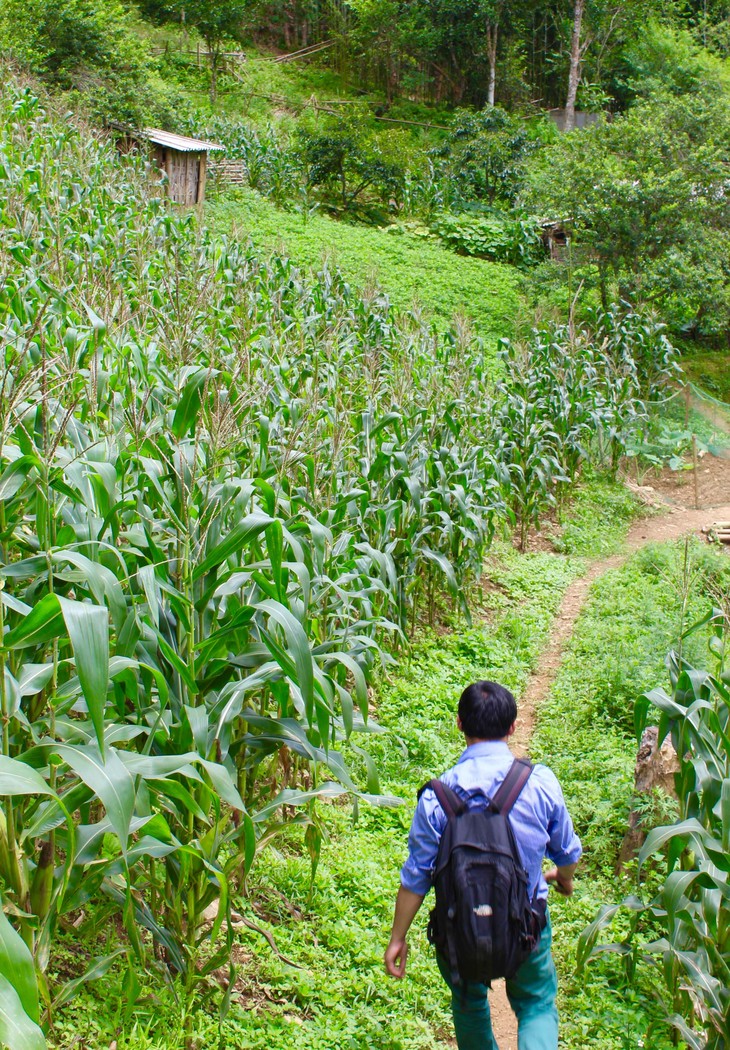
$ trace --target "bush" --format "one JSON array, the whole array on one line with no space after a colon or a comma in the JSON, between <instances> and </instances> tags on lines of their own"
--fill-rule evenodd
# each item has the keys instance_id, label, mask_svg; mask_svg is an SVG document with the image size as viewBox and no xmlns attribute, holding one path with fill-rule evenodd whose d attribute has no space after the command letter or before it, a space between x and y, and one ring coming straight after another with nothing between
<instances>
[{"instance_id":1,"label":"bush","mask_svg":"<svg viewBox=\"0 0 730 1050\"><path fill-rule=\"evenodd\" d=\"M503 216L462 213L458 215L442 212L431 224L431 230L437 234L446 245L461 254L470 255L520 266L528 266L537 262L544 257L545 251L539 228L535 220L527 218L510 218Z\"/></svg>"},{"instance_id":2,"label":"bush","mask_svg":"<svg viewBox=\"0 0 730 1050\"><path fill-rule=\"evenodd\" d=\"M547 121L540 121L532 127L518 117L509 114L499 107L487 106L481 112L457 111L453 124L453 129L445 144L431 153L441 177L451 183L451 194L466 201L473 200L494 204L498 202L509 203L514 201L522 185L527 159L545 141L550 141L556 133Z\"/></svg>"},{"instance_id":3,"label":"bush","mask_svg":"<svg viewBox=\"0 0 730 1050\"><path fill-rule=\"evenodd\" d=\"M55 87L73 91L86 105L92 118L104 122L112 117L140 124L154 107L154 95L146 80L144 51L134 32L131 17L117 0L4 0L0 13L0 46L30 72L41 77Z\"/></svg>"},{"instance_id":4,"label":"bush","mask_svg":"<svg viewBox=\"0 0 730 1050\"><path fill-rule=\"evenodd\" d=\"M300 156L305 170L306 183L310 186L319 188L344 210L351 210L366 191L380 202L386 204L401 193L405 168L393 157L387 155L376 141L362 134L355 118L336 122L322 132L299 131Z\"/></svg>"}]
</instances>

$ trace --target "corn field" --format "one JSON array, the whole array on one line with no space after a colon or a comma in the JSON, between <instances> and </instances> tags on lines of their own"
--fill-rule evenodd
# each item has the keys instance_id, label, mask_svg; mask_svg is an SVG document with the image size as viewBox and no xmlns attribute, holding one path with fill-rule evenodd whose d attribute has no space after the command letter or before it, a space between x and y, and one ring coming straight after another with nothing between
<instances>
[{"instance_id":1,"label":"corn field","mask_svg":"<svg viewBox=\"0 0 730 1050\"><path fill-rule=\"evenodd\" d=\"M379 729L370 716L369 686L407 642L409 632L448 598L462 612L494 531L517 524L522 538L577 477L581 463L617 463L628 433L648 416L632 346L665 339L656 325L616 314L597 318L594 334L556 330L523 348L505 346L500 382L480 345L438 336L413 317L396 317L382 295L362 296L329 268L309 278L283 257L262 258L247 246L209 237L194 215L171 212L152 173L66 119L50 114L28 88L10 87L3 98L0 138L0 333L0 702L2 714L0 841L0 1041L20 1050L45 1046L43 1029L80 983L55 984L46 978L56 935L93 904L96 924L117 916L127 939L80 980L103 975L119 954L179 984L188 1010L220 967L231 967L230 901L266 847L293 823L302 826L316 870L325 801L341 795L386 805L366 740Z\"/></svg>"}]
</instances>

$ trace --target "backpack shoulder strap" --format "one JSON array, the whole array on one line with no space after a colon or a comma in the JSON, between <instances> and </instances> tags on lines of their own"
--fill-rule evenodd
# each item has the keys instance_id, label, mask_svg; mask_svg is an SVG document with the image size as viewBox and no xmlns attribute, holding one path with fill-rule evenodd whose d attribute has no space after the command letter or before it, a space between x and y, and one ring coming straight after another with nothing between
<instances>
[{"instance_id":1,"label":"backpack shoulder strap","mask_svg":"<svg viewBox=\"0 0 730 1050\"><path fill-rule=\"evenodd\" d=\"M528 780L534 768L530 762L524 759L515 759L512 764L503 782L491 800L491 808L504 816L508 815Z\"/></svg>"},{"instance_id":2,"label":"backpack shoulder strap","mask_svg":"<svg viewBox=\"0 0 730 1050\"><path fill-rule=\"evenodd\" d=\"M451 819L461 813L467 808L466 805L452 789L437 779L432 779L419 790L418 795L419 800L425 789L431 788L434 792L439 803L449 819Z\"/></svg>"}]
</instances>

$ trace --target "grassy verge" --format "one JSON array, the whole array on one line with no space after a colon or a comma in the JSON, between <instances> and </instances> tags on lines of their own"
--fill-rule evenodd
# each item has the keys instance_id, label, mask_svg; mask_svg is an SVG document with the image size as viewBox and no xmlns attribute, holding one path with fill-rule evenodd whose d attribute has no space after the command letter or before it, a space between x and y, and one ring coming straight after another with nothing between
<instances>
[{"instance_id":1,"label":"grassy verge","mask_svg":"<svg viewBox=\"0 0 730 1050\"><path fill-rule=\"evenodd\" d=\"M698 543L691 545L686 564L684 543L650 546L637 553L623 567L605 574L593 586L590 602L580 618L549 699L542 705L533 742L533 756L551 766L563 784L567 802L586 850L578 893L574 901L555 901L556 953L560 962L564 1045L569 1050L593 1046L608 1050L640 1046L650 1019L659 1015L648 984L628 982L617 959L606 960L593 965L588 981L572 979L576 938L602 904L617 901L634 890L631 875L615 876L615 864L631 804L636 744L632 731L634 698L666 680L664 657L679 635L682 623L691 623L706 613L714 591L726 590L730 577L730 561ZM687 641L686 656L702 667L707 639L699 634ZM657 1034L651 1044L655 1048L672 1045Z\"/></svg>"},{"instance_id":2,"label":"grassy verge","mask_svg":"<svg viewBox=\"0 0 730 1050\"><path fill-rule=\"evenodd\" d=\"M646 507L641 505L627 488L603 477L597 476L586 480L577 491L574 498L562 515L561 526L552 543L558 552L573 556L594 558L608 556L616 553L621 549L628 526L632 521L647 513Z\"/></svg>"},{"instance_id":3,"label":"grassy verge","mask_svg":"<svg viewBox=\"0 0 730 1050\"><path fill-rule=\"evenodd\" d=\"M398 311L421 309L443 332L459 317L471 323L476 333L493 347L499 337L512 335L521 306L520 290L523 276L515 268L474 258L461 257L437 245L406 234L387 234L376 228L345 224L322 215L305 216L300 213L283 211L254 191L237 189L220 196L206 205L206 217L213 229L242 238L249 237L259 247L282 250L303 268L320 268L325 258L337 265L347 279L363 289L382 288Z\"/></svg>"}]
</instances>

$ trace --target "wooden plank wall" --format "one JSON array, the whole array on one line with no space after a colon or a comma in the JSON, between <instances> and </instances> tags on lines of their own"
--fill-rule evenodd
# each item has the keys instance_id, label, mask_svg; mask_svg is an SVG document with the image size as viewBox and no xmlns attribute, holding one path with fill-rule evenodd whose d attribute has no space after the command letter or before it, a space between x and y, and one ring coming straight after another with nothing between
<instances>
[{"instance_id":1,"label":"wooden plank wall","mask_svg":"<svg viewBox=\"0 0 730 1050\"><path fill-rule=\"evenodd\" d=\"M197 204L200 154L196 153L176 153L171 151L172 162L170 174L170 194L176 202L186 205Z\"/></svg>"},{"instance_id":2,"label":"wooden plank wall","mask_svg":"<svg viewBox=\"0 0 730 1050\"><path fill-rule=\"evenodd\" d=\"M168 196L177 203L185 205L194 205L203 201L205 197L207 154L203 152L181 152L157 146L154 150L154 160L158 167L166 172L168 179Z\"/></svg>"},{"instance_id":3,"label":"wooden plank wall","mask_svg":"<svg viewBox=\"0 0 730 1050\"><path fill-rule=\"evenodd\" d=\"M205 191L207 172L207 154L202 152L199 156L198 178L196 203L202 203L205 198Z\"/></svg>"}]
</instances>

